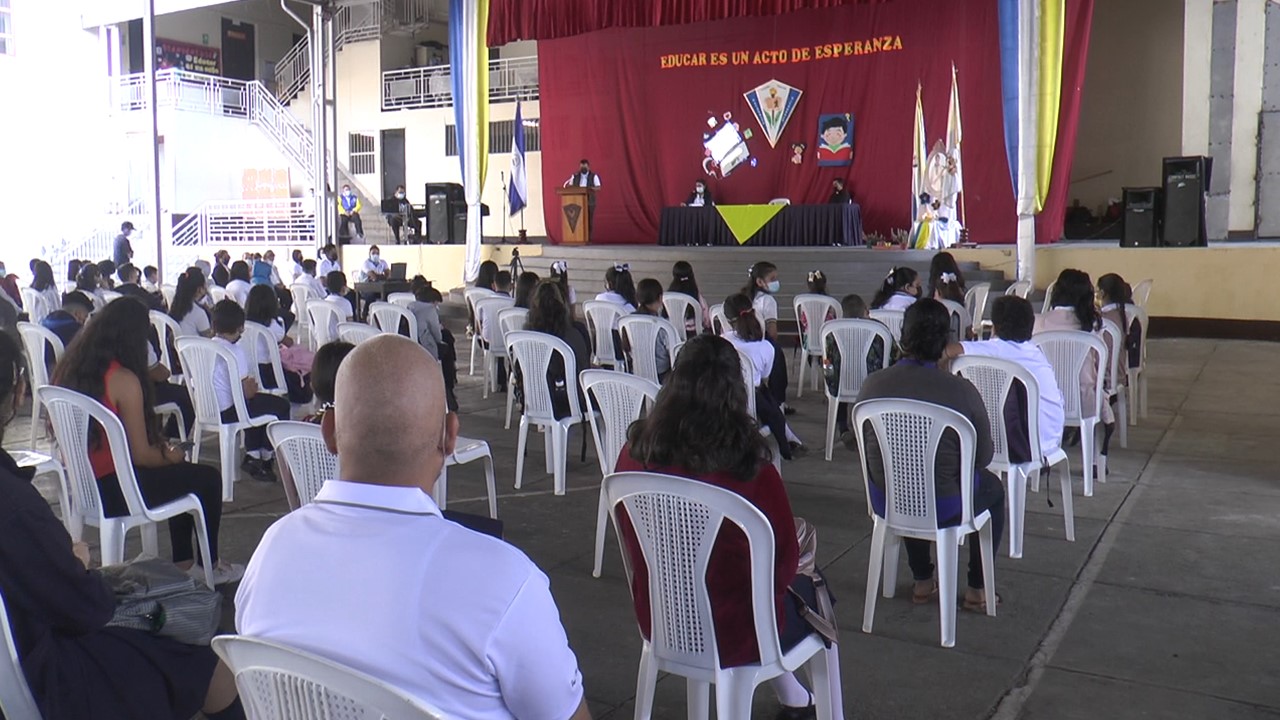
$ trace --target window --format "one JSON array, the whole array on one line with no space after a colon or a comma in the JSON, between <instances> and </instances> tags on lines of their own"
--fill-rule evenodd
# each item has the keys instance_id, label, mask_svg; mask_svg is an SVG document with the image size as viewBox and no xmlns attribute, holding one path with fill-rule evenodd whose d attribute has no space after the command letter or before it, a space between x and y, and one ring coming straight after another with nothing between
<instances>
[{"instance_id":1,"label":"window","mask_svg":"<svg viewBox=\"0 0 1280 720\"><path fill-rule=\"evenodd\" d=\"M0 55L10 55L14 54L14 50L12 26L12 11L10 5L10 0L0 0Z\"/></svg>"},{"instance_id":2,"label":"window","mask_svg":"<svg viewBox=\"0 0 1280 720\"><path fill-rule=\"evenodd\" d=\"M358 133L349 133L349 170L354 175L376 174L376 161L375 136Z\"/></svg>"},{"instance_id":3,"label":"window","mask_svg":"<svg viewBox=\"0 0 1280 720\"><path fill-rule=\"evenodd\" d=\"M492 121L489 126L489 148L490 154L501 154L510 152L512 147L514 131L514 120ZM525 153L540 152L541 148L540 137L540 130L535 119L525 119ZM456 125L446 125L445 134L446 156L458 156Z\"/></svg>"}]
</instances>

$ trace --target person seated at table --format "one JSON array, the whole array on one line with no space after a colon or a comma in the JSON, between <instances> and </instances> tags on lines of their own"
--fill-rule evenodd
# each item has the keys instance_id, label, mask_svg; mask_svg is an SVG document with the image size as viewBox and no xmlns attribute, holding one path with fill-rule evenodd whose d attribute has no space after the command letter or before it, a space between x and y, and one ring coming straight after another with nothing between
<instances>
[{"instance_id":1,"label":"person seated at table","mask_svg":"<svg viewBox=\"0 0 1280 720\"><path fill-rule=\"evenodd\" d=\"M745 294L737 294L729 297L724 304L724 311L731 327L723 336L752 360L752 384L755 389L757 415L760 423L770 429L779 445L781 458L791 460L795 454L804 454L806 450L802 442L791 430L786 421L783 409L768 383L779 357L786 358L763 335L762 326L750 301Z\"/></svg>"},{"instance_id":2,"label":"person seated at table","mask_svg":"<svg viewBox=\"0 0 1280 720\"><path fill-rule=\"evenodd\" d=\"M715 204L711 194L708 190L704 180L699 179L694 182L694 188L682 206L693 207L711 207Z\"/></svg>"},{"instance_id":3,"label":"person seated at table","mask_svg":"<svg viewBox=\"0 0 1280 720\"><path fill-rule=\"evenodd\" d=\"M900 310L905 310L918 300L921 294L922 286L917 272L912 267L898 266L890 269L873 299L871 305L871 309Z\"/></svg>"},{"instance_id":4,"label":"person seated at table","mask_svg":"<svg viewBox=\"0 0 1280 720\"><path fill-rule=\"evenodd\" d=\"M661 284L658 280L651 278L644 278L637 284L637 298L638 306L634 314L662 318L664 313L663 292ZM670 352L668 346L667 330L659 328L655 345L656 367L658 382L663 382L671 367ZM624 342L624 348L630 357L632 350L629 342Z\"/></svg>"},{"instance_id":5,"label":"person seated at table","mask_svg":"<svg viewBox=\"0 0 1280 720\"><path fill-rule=\"evenodd\" d=\"M814 632L801 615L801 605L788 590L793 590L811 607L818 607L813 578L798 573L800 553L796 527L784 482L770 460L771 452L754 419L748 415L746 389L742 382L738 353L730 342L710 334L691 338L683 348L668 379L647 417L633 424L617 462L617 472L646 471L687 478L740 494L766 516L773 531L774 563L770 577L755 579L769 584L778 619L778 636L784 653ZM738 528L730 524L717 535L705 579L721 667L733 667L759 662L759 642L754 630L747 539ZM632 567L631 588L637 622L643 635L650 638L652 625L648 569L633 526L624 508L617 509L621 541ZM776 716L782 720L816 717L812 694L789 672L769 681L783 709Z\"/></svg>"},{"instance_id":6,"label":"person seated at table","mask_svg":"<svg viewBox=\"0 0 1280 720\"><path fill-rule=\"evenodd\" d=\"M667 292L681 293L693 298L700 304L702 312L703 328L695 327L695 316L692 307L687 309L683 320L687 334L695 335L705 331L710 332L712 327L712 320L710 310L699 290L692 266L689 262L681 260L673 264L671 281L667 288ZM680 319L672 318L673 322L679 322Z\"/></svg>"},{"instance_id":7,"label":"person seated at table","mask_svg":"<svg viewBox=\"0 0 1280 720\"><path fill-rule=\"evenodd\" d=\"M385 281L389 274L389 266L387 262L381 258L379 245L370 246L368 259L363 263L363 277L365 282L376 282Z\"/></svg>"},{"instance_id":8,"label":"person seated at table","mask_svg":"<svg viewBox=\"0 0 1280 720\"><path fill-rule=\"evenodd\" d=\"M950 333L950 314L940 302L926 297L906 308L902 331L901 349L903 356L894 366L872 374L863 385L857 402L875 399L909 399L931 403L955 410L968 419L976 432L973 505L973 514L990 511L993 555L998 554L1005 521L1004 485L987 468L993 456L993 445L988 414L981 395L969 381L939 368L938 364L945 353ZM936 510L939 527L959 525L962 515L958 440L953 433L944 433L939 446L935 470ZM938 589L928 541L908 538L904 540L915 583L912 599L917 604L927 604L938 600ZM870 477L869 493L874 512L883 517L885 512L884 468L881 451L874 431L869 424L862 429ZM985 614L987 610L979 540L975 533L966 540L969 546L968 587L964 594L963 609ZM954 598L942 598L941 602L954 602Z\"/></svg>"},{"instance_id":9,"label":"person seated at table","mask_svg":"<svg viewBox=\"0 0 1280 720\"><path fill-rule=\"evenodd\" d=\"M851 195L846 188L846 181L842 178L835 178L832 183L833 185L833 190L828 202L830 204L850 204L852 201Z\"/></svg>"}]
</instances>

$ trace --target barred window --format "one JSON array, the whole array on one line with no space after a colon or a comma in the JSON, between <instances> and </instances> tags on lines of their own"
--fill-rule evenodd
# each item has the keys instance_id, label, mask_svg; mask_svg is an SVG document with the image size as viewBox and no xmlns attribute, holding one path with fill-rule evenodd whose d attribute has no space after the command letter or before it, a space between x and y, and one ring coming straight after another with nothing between
<instances>
[{"instance_id":1,"label":"barred window","mask_svg":"<svg viewBox=\"0 0 1280 720\"><path fill-rule=\"evenodd\" d=\"M10 4L10 0L0 0L0 55L10 55L14 54L14 49L12 23L12 12Z\"/></svg>"},{"instance_id":2,"label":"barred window","mask_svg":"<svg viewBox=\"0 0 1280 720\"><path fill-rule=\"evenodd\" d=\"M489 154L501 154L511 152L514 134L514 120L490 121L489 128ZM541 151L540 130L536 119L525 119L525 153ZM456 125L446 125L445 134L446 156L458 156L457 134Z\"/></svg>"},{"instance_id":3,"label":"barred window","mask_svg":"<svg viewBox=\"0 0 1280 720\"><path fill-rule=\"evenodd\" d=\"M376 142L374 136L360 133L349 133L349 164L350 172L354 175L367 175L376 173Z\"/></svg>"}]
</instances>

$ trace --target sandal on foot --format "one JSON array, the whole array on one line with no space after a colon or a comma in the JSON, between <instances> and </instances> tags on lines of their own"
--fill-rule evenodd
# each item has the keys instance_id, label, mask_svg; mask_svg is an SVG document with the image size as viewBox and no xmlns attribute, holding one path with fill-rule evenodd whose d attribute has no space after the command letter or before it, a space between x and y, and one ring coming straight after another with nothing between
<instances>
[{"instance_id":1,"label":"sandal on foot","mask_svg":"<svg viewBox=\"0 0 1280 720\"><path fill-rule=\"evenodd\" d=\"M912 599L913 604L920 605L925 605L936 601L939 595L939 589L938 585L935 581L931 586L928 592L922 594L918 593L913 590Z\"/></svg>"},{"instance_id":2,"label":"sandal on foot","mask_svg":"<svg viewBox=\"0 0 1280 720\"><path fill-rule=\"evenodd\" d=\"M965 598L961 604L961 609L968 612L976 613L986 615L987 611L985 597L981 600L975 601ZM1002 598L998 592L996 594L996 604L998 608L1002 602Z\"/></svg>"}]
</instances>

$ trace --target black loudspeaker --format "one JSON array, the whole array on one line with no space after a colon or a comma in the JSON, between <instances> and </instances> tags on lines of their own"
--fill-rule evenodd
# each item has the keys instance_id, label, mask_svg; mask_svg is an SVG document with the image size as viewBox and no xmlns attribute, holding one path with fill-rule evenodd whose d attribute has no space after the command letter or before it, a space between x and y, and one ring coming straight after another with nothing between
<instances>
[{"instance_id":1,"label":"black loudspeaker","mask_svg":"<svg viewBox=\"0 0 1280 720\"><path fill-rule=\"evenodd\" d=\"M426 232L427 242L434 244L445 244L451 241L451 219L449 211L449 201L447 196L443 194L427 195L426 218Z\"/></svg>"},{"instance_id":2,"label":"black loudspeaker","mask_svg":"<svg viewBox=\"0 0 1280 720\"><path fill-rule=\"evenodd\" d=\"M1123 188L1123 227L1120 240L1120 247L1154 247L1158 244L1160 209L1160 188L1146 187L1142 188Z\"/></svg>"},{"instance_id":3,"label":"black loudspeaker","mask_svg":"<svg viewBox=\"0 0 1280 720\"><path fill-rule=\"evenodd\" d=\"M1163 186L1162 245L1176 247L1207 246L1206 203L1212 168L1212 158L1195 156L1191 157L1168 157L1163 160Z\"/></svg>"}]
</instances>

